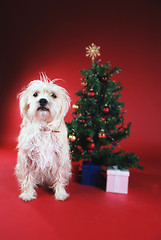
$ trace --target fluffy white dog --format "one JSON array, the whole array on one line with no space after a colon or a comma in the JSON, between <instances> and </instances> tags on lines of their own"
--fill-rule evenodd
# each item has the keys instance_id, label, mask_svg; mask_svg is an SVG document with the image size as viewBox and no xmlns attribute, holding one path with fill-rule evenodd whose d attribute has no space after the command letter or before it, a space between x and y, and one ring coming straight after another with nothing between
<instances>
[{"instance_id":1,"label":"fluffy white dog","mask_svg":"<svg viewBox=\"0 0 161 240\"><path fill-rule=\"evenodd\" d=\"M58 85L54 84L55 80L50 81L46 75L42 74L40 76L40 80L31 81L27 88L19 94L20 100L20 110L23 120L20 133L18 140L18 158L15 172L21 189L21 193L19 197L25 201L29 201L36 198L37 194L35 188L39 185L46 184L54 190L56 200L64 200L69 196L65 189L71 175L71 162L69 152L69 144L67 136L67 129L65 125L64 118L70 106L70 99L66 90Z\"/></svg>"}]
</instances>

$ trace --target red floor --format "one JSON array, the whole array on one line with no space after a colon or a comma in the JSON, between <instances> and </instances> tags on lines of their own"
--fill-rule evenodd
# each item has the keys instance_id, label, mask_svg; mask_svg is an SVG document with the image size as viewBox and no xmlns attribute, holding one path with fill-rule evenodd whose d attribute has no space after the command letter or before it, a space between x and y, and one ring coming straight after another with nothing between
<instances>
[{"instance_id":1,"label":"red floor","mask_svg":"<svg viewBox=\"0 0 161 240\"><path fill-rule=\"evenodd\" d=\"M18 199L18 187L13 173L16 160L16 153L4 150L0 150L0 240L47 240L51 240L96 239L125 240L161 240L161 175L152 175L146 173L146 171L131 171L129 187L129 195L107 193L102 190L95 187L81 185L75 182L70 183L69 190L71 197L64 202L56 201L50 192L41 188L38 191L38 199L30 202L26 203Z\"/></svg>"}]
</instances>

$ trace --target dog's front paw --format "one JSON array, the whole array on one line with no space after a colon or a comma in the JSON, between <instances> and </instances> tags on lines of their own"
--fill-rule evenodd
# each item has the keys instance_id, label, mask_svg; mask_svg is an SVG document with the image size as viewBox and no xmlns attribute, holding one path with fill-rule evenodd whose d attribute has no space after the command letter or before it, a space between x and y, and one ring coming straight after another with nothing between
<instances>
[{"instance_id":1,"label":"dog's front paw","mask_svg":"<svg viewBox=\"0 0 161 240\"><path fill-rule=\"evenodd\" d=\"M65 199L69 197L69 195L65 190L63 187L62 189L56 190L55 195L55 199L58 200L64 201Z\"/></svg>"},{"instance_id":2,"label":"dog's front paw","mask_svg":"<svg viewBox=\"0 0 161 240\"><path fill-rule=\"evenodd\" d=\"M19 198L25 201L29 201L35 199L36 199L37 195L36 191L26 191L22 193L19 195Z\"/></svg>"}]
</instances>

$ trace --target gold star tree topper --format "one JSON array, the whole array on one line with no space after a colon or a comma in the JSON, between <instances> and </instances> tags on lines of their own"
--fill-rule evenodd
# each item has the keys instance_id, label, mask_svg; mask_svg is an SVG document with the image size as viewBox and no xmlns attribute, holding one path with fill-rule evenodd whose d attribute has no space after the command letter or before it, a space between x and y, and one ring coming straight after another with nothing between
<instances>
[{"instance_id":1,"label":"gold star tree topper","mask_svg":"<svg viewBox=\"0 0 161 240\"><path fill-rule=\"evenodd\" d=\"M90 45L92 46L86 47L86 55L87 57L91 57L92 61L94 61L94 59L98 56L100 56L100 51L99 53L100 47L101 46L97 46L93 43Z\"/></svg>"}]
</instances>

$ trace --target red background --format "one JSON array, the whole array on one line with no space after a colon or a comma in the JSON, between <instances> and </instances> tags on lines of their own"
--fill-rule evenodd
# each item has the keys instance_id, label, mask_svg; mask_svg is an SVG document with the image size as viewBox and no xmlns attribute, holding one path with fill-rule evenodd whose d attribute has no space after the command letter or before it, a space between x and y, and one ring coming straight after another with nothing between
<instances>
[{"instance_id":1,"label":"red background","mask_svg":"<svg viewBox=\"0 0 161 240\"><path fill-rule=\"evenodd\" d=\"M39 1L29 2L5 2L5 5L1 6L2 15L1 56L1 81L0 94L1 98L0 105L1 112L0 125L0 146L15 147L21 121L19 113L18 101L16 96L24 85L28 84L30 81L39 77L39 72L45 71L49 78L61 78L66 81L59 83L67 89L70 94L73 104L76 100L75 92L81 88L79 71L83 68L90 68L91 60L85 57L85 47L89 45L93 42L97 45L101 47L101 56L102 62L111 61L112 66L120 65L123 71L112 80L120 80L124 88L122 92L122 99L125 103L127 112L125 116L126 122L132 121L131 135L128 139L123 141L121 146L128 151L132 151L138 154L145 169L144 171L160 173L158 166L160 159L160 144L161 140L160 127L160 102L161 76L160 71L161 37L160 26L161 20L160 13L161 1L101 1ZM72 108L67 115L66 120L71 120Z\"/></svg>"}]
</instances>

